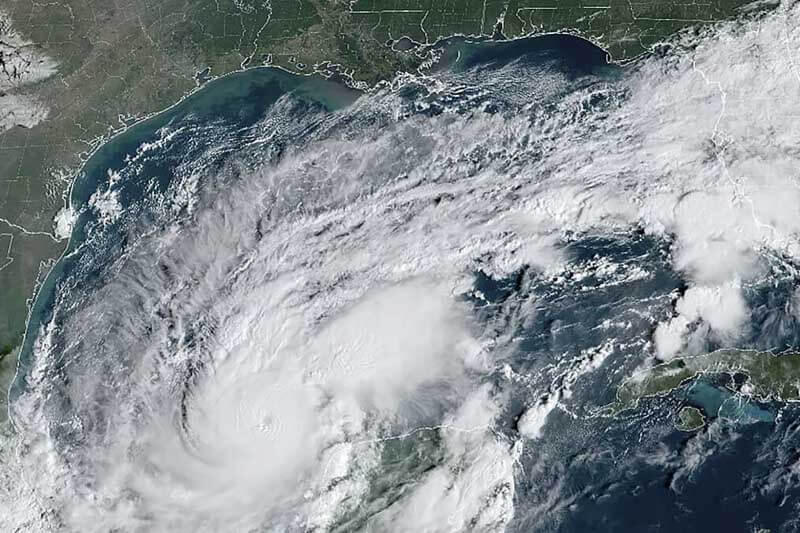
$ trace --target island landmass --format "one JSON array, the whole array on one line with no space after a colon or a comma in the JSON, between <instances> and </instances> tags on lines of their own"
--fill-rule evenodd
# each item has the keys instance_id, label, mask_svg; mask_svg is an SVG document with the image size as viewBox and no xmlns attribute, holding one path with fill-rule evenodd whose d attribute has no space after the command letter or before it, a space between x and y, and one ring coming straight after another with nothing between
<instances>
[{"instance_id":1,"label":"island landmass","mask_svg":"<svg viewBox=\"0 0 800 533\"><path fill-rule=\"evenodd\" d=\"M679 357L641 369L622 382L616 392L616 401L602 409L603 414L612 416L637 407L643 398L666 397L678 388L704 377L723 377L726 389L742 398L747 398L760 402L800 402L800 353L786 353L776 354L766 351L724 349L702 355Z\"/></svg>"},{"instance_id":2,"label":"island landmass","mask_svg":"<svg viewBox=\"0 0 800 533\"><path fill-rule=\"evenodd\" d=\"M675 428L681 431L688 432L692 432L702 428L705 424L705 418L701 410L692 406L685 406L676 414Z\"/></svg>"}]
</instances>

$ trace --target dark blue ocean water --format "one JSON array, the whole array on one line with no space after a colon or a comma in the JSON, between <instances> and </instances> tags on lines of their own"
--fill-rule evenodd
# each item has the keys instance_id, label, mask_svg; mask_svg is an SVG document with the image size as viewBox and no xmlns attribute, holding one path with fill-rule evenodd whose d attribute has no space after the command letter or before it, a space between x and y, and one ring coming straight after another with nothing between
<instances>
[{"instance_id":1,"label":"dark blue ocean water","mask_svg":"<svg viewBox=\"0 0 800 533\"><path fill-rule=\"evenodd\" d=\"M685 280L670 268L669 244L633 229L627 234L574 236L562 245L571 266L590 274L558 281L527 267L509 279L496 279L479 270L475 287L484 297L470 300L477 317L497 330L497 338L511 338L509 367L520 376L552 376L554 387L563 384L574 360L608 343L610 354L597 371L573 384L576 413L552 412L545 436L524 449L517 480L514 531L751 531L757 526L779 531L796 531L799 476L793 470L800 457L800 426L795 408L776 405L727 407L730 420L714 415L727 401L722 388L699 383L664 400L645 401L637 411L613 420L592 415L592 407L612 402L617 384L653 352L648 342L657 323L669 316L674 297L686 288ZM208 195L249 166L279 161L286 149L302 147L317 135L325 135L325 115L369 97L334 81L293 75L262 67L212 81L179 104L125 131L100 148L86 163L72 189L70 201L79 215L67 251L42 285L33 307L11 399L25 391L40 329L91 292L101 288L109 270L125 268L123 258L138 232L157 231L188 215L186 205L170 211L151 199L164 194L188 169L198 174L199 196ZM558 71L569 81L562 92L599 82L612 83L625 77L624 70L606 64L605 53L580 39L560 35L503 43L454 40L445 44L442 62L430 75L445 78L463 75L459 91L430 93L423 83L402 88L403 113L430 116L445 113L468 113L477 107L501 114L530 101L536 78L508 78L508 69ZM755 311L745 347L796 348L800 329L783 310L793 278L749 287L747 296ZM511 399L498 432L517 439L516 419L529 402L531 390L498 374L497 386L508 389ZM699 405L712 415L708 426L691 435L674 429L674 413L684 404ZM297 116L320 118L297 130L292 121L268 125L276 135L265 145L264 121L287 94ZM106 190L111 175L122 214L107 224L90 205L92 196ZM609 258L629 271L642 266L648 274L612 283L591 273L597 258ZM363 123L378 129L381 121L366 117ZM50 378L68 380L56 367ZM562 95L556 90L547 97L555 101ZM353 132L366 127L354 121Z\"/></svg>"},{"instance_id":2,"label":"dark blue ocean water","mask_svg":"<svg viewBox=\"0 0 800 533\"><path fill-rule=\"evenodd\" d=\"M101 272L125 251L127 236L124 226L133 217L142 228L154 215L143 202L150 193L166 191L182 164L199 160L211 147L220 148L205 164L205 175L211 175L220 170L227 160L239 154L242 144L259 134L253 127L280 97L291 92L313 112L323 112L351 104L359 94L342 84L315 77L294 76L278 69L260 68L230 75L213 81L171 108L130 128L102 146L87 160L71 189L70 202L78 215L67 250L52 270L39 290L34 303L20 360L19 371L11 391L23 387L33 346L41 325L50 321L58 294L69 293L69 284L80 283L82 288L102 278ZM90 197L108 183L111 172L124 176L119 185L119 201L126 214L125 220L101 229L97 212L89 208ZM165 130L176 131L184 128L149 157L132 162L141 146L147 143L159 143ZM219 146L223 139L233 140L226 147Z\"/></svg>"},{"instance_id":3,"label":"dark blue ocean water","mask_svg":"<svg viewBox=\"0 0 800 533\"><path fill-rule=\"evenodd\" d=\"M796 531L796 502L800 492L794 470L800 450L798 408L777 403L761 404L735 396L722 381L697 381L683 386L666 398L643 400L638 408L612 419L553 411L547 424L547 437L524 449L517 493L514 531L752 531L754 527L765 527L775 531ZM646 343L655 325L651 319L669 314L671 295L681 291L685 284L670 267L665 245L648 237L633 234L608 237L583 238L567 246L576 267L602 253L623 264L646 265L651 276L607 288L589 276L572 286L553 287L548 279L526 270L514 278L496 280L480 275L477 286L489 302L475 302L488 321L497 320L499 314L510 325L508 302L536 301L535 318L515 332L520 344L511 365L520 375L545 373L560 361L580 356L581 351L611 341L614 346L612 355L574 393L589 406L612 402L621 375L628 375L650 350ZM683 405L696 406L709 416L709 424L698 432L686 433L674 429L675 415ZM515 385L508 408L505 431L512 435L516 432L516 418L531 401L525 386ZM750 299L764 303L781 291L772 286L751 289ZM746 345L759 346L774 340L768 328L755 330Z\"/></svg>"}]
</instances>

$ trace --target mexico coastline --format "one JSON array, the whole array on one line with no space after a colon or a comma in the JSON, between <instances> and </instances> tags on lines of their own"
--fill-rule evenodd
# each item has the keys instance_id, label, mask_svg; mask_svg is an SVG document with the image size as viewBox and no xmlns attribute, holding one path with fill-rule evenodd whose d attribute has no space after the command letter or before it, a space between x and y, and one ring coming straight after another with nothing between
<instances>
[{"instance_id":1,"label":"mexico coastline","mask_svg":"<svg viewBox=\"0 0 800 533\"><path fill-rule=\"evenodd\" d=\"M80 268L80 250L87 238L87 225L97 223L98 215L89 207L92 196L107 183L111 175L126 165L128 161L144 143L158 143L163 128L177 128L188 119L211 122L224 119L244 129L262 119L276 101L287 92L331 111L348 107L364 93L351 88L342 81L324 78L318 75L293 74L274 67L254 67L212 80L175 105L132 126L110 139L89 157L76 177L70 190L69 205L77 217L64 253L54 265L39 288L32 304L13 382L9 391L9 416L16 426L25 424L14 415L13 401L26 391L28 378L33 362L35 344L42 334L42 327L53 319L57 289L74 269ZM544 61L555 59L569 65L577 76L608 66L608 56L605 50L582 38L570 35L550 34L510 41L475 40L459 37L446 40L436 46L442 49L441 59L430 71L430 75L451 71L457 72L510 64L522 57L533 55ZM168 168L155 178L163 188L172 178ZM137 202L136 187L131 187L133 196L123 199L121 207L125 211L127 202Z\"/></svg>"},{"instance_id":2,"label":"mexico coastline","mask_svg":"<svg viewBox=\"0 0 800 533\"><path fill-rule=\"evenodd\" d=\"M327 80L319 76L296 75L275 67L256 67L227 75L210 81L175 105L128 128L112 138L96 150L86 161L71 186L68 204L77 216L64 252L48 273L36 294L31 307L15 376L9 391L9 419L16 424L11 406L14 399L25 390L25 380L30 367L33 348L42 325L52 317L55 291L58 283L73 265L74 255L86 238L86 224L96 218L88 208L90 198L109 177L109 173L123 166L127 157L132 156L143 143L158 142L158 131L169 125L178 123L193 114L213 121L216 116L240 114L242 126L260 119L266 109L282 95L293 91L310 100L316 101L332 110L348 105L361 93L340 82Z\"/></svg>"}]
</instances>

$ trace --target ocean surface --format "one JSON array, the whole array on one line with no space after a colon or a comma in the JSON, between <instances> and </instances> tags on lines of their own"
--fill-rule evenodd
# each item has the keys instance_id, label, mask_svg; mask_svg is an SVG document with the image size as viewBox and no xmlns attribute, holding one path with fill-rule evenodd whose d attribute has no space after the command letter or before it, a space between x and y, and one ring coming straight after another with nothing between
<instances>
[{"instance_id":1,"label":"ocean surface","mask_svg":"<svg viewBox=\"0 0 800 533\"><path fill-rule=\"evenodd\" d=\"M625 160L628 149L658 158L658 150L640 146L648 131L634 128L629 108L648 88L637 84L647 66L608 65L604 51L576 37L553 35L510 42L453 40L442 44L442 61L426 76L404 76L364 94L335 81L259 67L213 80L175 106L120 133L90 156L72 187L70 202L76 217L68 249L43 283L35 300L11 396L13 420L38 456L54 463L50 500L52 522L77 530L251 530L704 531L795 531L798 518L798 412L794 406L743 400L718 382L700 380L612 418L601 414L623 380L656 357L655 329L675 318L694 287L716 286L676 259L681 233L630 213L658 194L682 199L694 193L656 174L670 165ZM797 347L799 330L793 309L794 260L778 253L762 255L763 274L737 278L732 303L749 309L733 335L701 311L688 315L683 351L701 352L731 346L781 351ZM690 433L674 428L676 412L684 405L698 406L709 416L705 427ZM683 67L665 60L662 75ZM651 146L668 145L662 131Z\"/></svg>"}]
</instances>

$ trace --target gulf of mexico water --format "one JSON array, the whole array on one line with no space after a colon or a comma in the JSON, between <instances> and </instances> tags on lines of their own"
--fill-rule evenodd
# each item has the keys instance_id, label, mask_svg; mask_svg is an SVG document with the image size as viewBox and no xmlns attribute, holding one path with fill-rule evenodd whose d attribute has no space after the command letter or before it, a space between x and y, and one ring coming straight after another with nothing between
<instances>
[{"instance_id":1,"label":"gulf of mexico water","mask_svg":"<svg viewBox=\"0 0 800 533\"><path fill-rule=\"evenodd\" d=\"M548 36L503 43L456 40L444 44L442 62L426 76L405 76L363 95L335 82L261 67L214 80L182 102L116 136L86 161L69 199L78 216L67 251L41 287L34 304L11 398L14 422L60 471L48 509L66 529L279 530L507 530L518 531L792 529L795 519L797 426L792 406L754 406L756 416L715 417L695 434L674 429L674 414L685 404L708 408L723 388L705 385L644 402L637 410L612 419L597 415L624 378L653 356L652 331L672 314L689 281L673 267L672 240L634 223L560 224L559 204L539 199L563 164L556 155L567 146L617 131L604 122L628 102L627 71L608 64L603 51L576 37ZM798 331L783 310L794 275L788 270L747 286L744 293L756 318L736 346L793 348ZM521 427L524 414L543 407L540 428ZM711 338L706 349L724 346L724 339Z\"/></svg>"}]
</instances>

